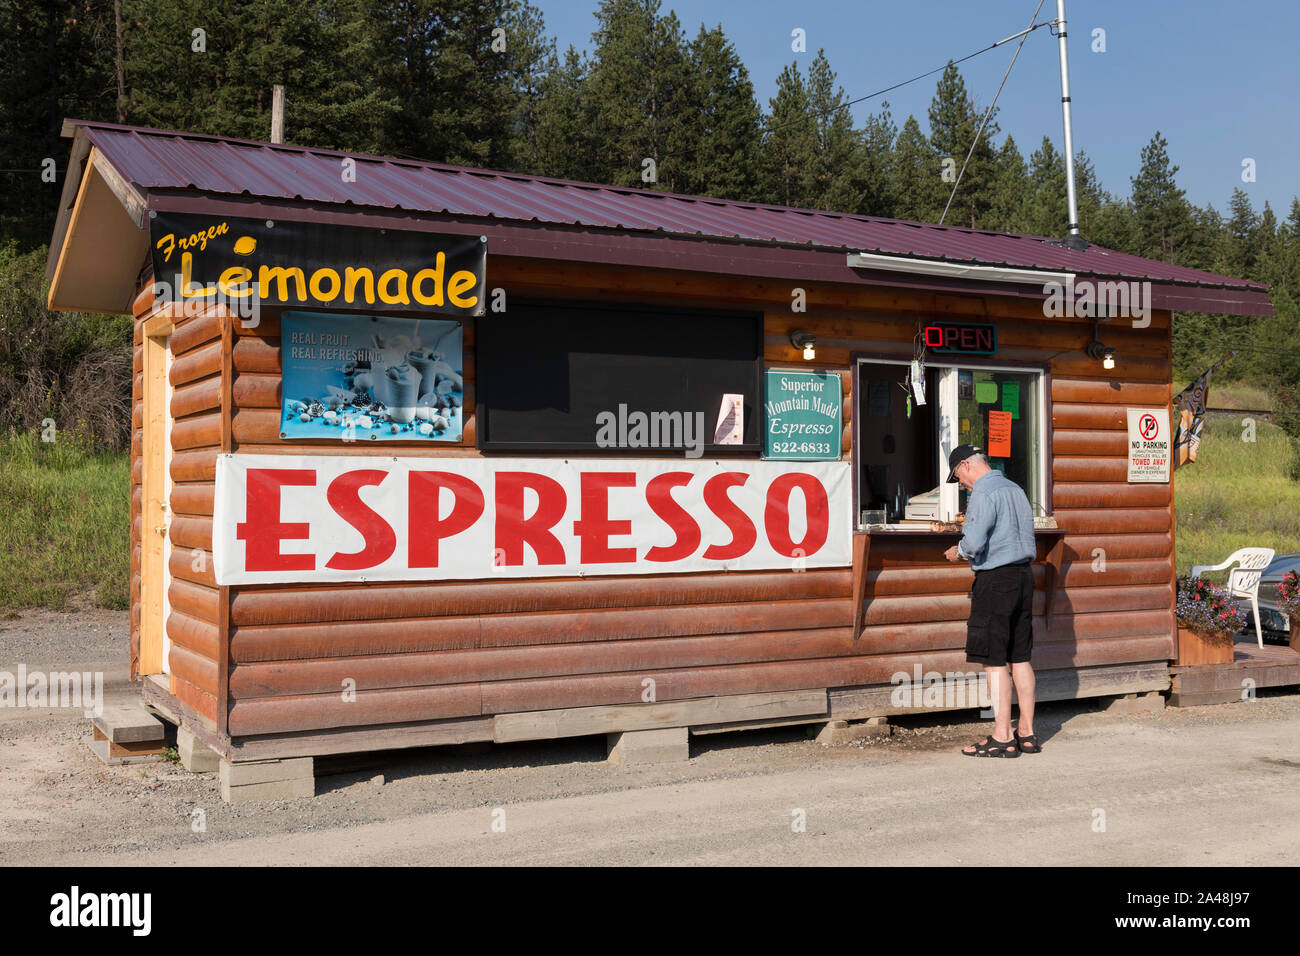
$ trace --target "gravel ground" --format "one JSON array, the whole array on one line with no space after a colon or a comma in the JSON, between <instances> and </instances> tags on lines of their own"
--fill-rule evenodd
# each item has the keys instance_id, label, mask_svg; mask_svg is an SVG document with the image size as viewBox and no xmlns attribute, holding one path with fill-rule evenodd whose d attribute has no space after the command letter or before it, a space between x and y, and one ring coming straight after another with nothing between
<instances>
[{"instance_id":1,"label":"gravel ground","mask_svg":"<svg viewBox=\"0 0 1300 956\"><path fill-rule=\"evenodd\" d=\"M678 863L1192 863L1199 864L1292 863L1300 843L1300 814L1294 798L1300 767L1300 695L1265 690L1255 702L1122 717L1099 712L1091 701L1043 704L1037 722L1044 753L1015 760L967 760L956 751L989 730L973 712L896 720L893 736L825 749L799 727L692 738L690 762L647 767L607 765L603 738L425 749L320 761L315 799L234 806L221 803L215 774L192 775L171 762L105 767L85 747L89 723L77 713L0 709L0 864L93 864ZM0 667L106 669L106 696L136 698L139 689L125 677L126 615L119 612L33 613L0 623ZM793 831L790 820L802 809L807 830Z\"/></svg>"}]
</instances>

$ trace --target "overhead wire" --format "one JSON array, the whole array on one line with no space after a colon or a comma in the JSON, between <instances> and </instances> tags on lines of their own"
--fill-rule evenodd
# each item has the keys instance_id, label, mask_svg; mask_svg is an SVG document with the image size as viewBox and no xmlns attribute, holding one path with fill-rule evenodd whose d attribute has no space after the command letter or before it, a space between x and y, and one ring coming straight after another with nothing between
<instances>
[{"instance_id":1,"label":"overhead wire","mask_svg":"<svg viewBox=\"0 0 1300 956\"><path fill-rule=\"evenodd\" d=\"M803 122L809 118L825 118L842 110L901 88L944 71L950 65L958 65L997 48L1020 37L1022 47L1025 38L1031 33L1043 27L1050 26L1056 21L1044 21L1036 24L1031 21L1031 26L1025 30L999 40L987 46L959 58L951 59L938 67L881 89L847 101L825 110L815 111L790 121L774 126L764 126L763 134L769 134ZM660 161L673 157L688 155L702 148L697 146L663 154ZM1039 9L1043 6L1040 0Z\"/></svg>"},{"instance_id":2,"label":"overhead wire","mask_svg":"<svg viewBox=\"0 0 1300 956\"><path fill-rule=\"evenodd\" d=\"M976 133L953 187L938 224L942 225L951 206L974 151L981 138L1007 80L1030 33L1045 1L1039 0L1038 6L1030 19L1030 26L1022 34L1018 45L992 101L986 110L979 129Z\"/></svg>"}]
</instances>

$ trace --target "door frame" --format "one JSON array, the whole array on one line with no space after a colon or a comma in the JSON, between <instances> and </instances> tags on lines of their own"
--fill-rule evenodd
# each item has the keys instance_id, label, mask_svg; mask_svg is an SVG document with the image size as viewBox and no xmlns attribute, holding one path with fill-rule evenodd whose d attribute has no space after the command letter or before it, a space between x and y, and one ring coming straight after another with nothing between
<instances>
[{"instance_id":1,"label":"door frame","mask_svg":"<svg viewBox=\"0 0 1300 956\"><path fill-rule=\"evenodd\" d=\"M160 314L145 321L143 330L141 516L140 639L139 671L142 677L169 673L165 624L168 607L170 532L170 464L172 417L170 411L171 390L169 380L171 356L168 340L175 327L170 315Z\"/></svg>"}]
</instances>

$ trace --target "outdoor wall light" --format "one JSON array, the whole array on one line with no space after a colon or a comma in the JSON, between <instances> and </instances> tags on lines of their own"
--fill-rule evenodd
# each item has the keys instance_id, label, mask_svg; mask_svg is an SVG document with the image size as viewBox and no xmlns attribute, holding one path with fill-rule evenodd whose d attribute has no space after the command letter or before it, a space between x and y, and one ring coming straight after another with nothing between
<instances>
[{"instance_id":1,"label":"outdoor wall light","mask_svg":"<svg viewBox=\"0 0 1300 956\"><path fill-rule=\"evenodd\" d=\"M815 352L816 336L810 333L799 330L792 332L790 338L792 343L795 347L803 349L803 358L806 360L811 360L815 358Z\"/></svg>"},{"instance_id":2,"label":"outdoor wall light","mask_svg":"<svg viewBox=\"0 0 1300 956\"><path fill-rule=\"evenodd\" d=\"M1093 317L1093 334L1092 339L1086 347L1086 353L1092 358L1101 360L1104 369L1110 370L1115 368L1115 349L1105 345L1099 341L1098 335L1099 317Z\"/></svg>"}]
</instances>

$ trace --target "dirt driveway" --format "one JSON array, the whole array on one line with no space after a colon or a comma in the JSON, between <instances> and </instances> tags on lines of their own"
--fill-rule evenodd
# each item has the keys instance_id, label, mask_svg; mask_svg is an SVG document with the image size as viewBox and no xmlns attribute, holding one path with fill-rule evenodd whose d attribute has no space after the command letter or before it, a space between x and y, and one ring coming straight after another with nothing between
<instances>
[{"instance_id":1,"label":"dirt driveway","mask_svg":"<svg viewBox=\"0 0 1300 956\"><path fill-rule=\"evenodd\" d=\"M77 713L0 709L0 865L423 864L1140 864L1292 864L1300 847L1300 695L1266 692L1254 702L1126 717L1097 713L1089 703L1046 704L1038 720L1044 753L1015 760L973 760L956 752L990 727L970 714L903 721L891 738L842 748L824 749L798 728L693 738L689 763L632 769L607 765L602 738L470 748L425 749L321 767L315 799L236 806L221 803L215 775L191 775L171 763L105 768L86 748L87 721ZM0 669L105 668L108 699L139 693L125 678L125 614L83 611L67 615L40 613L0 622Z\"/></svg>"}]
</instances>

